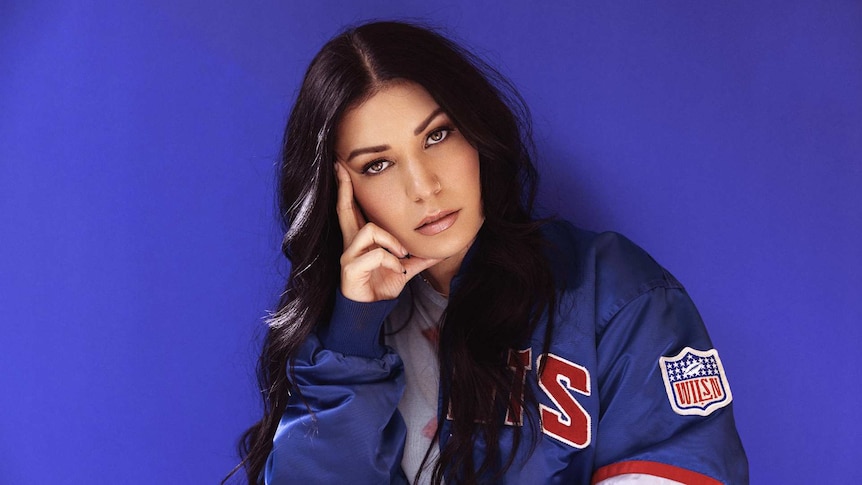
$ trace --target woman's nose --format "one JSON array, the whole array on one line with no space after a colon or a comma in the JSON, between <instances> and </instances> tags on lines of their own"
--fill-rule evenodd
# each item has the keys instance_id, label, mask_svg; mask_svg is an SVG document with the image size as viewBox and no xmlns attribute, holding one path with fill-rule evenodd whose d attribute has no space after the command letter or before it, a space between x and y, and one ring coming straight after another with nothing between
<instances>
[{"instance_id":1,"label":"woman's nose","mask_svg":"<svg viewBox=\"0 0 862 485\"><path fill-rule=\"evenodd\" d=\"M430 198L437 194L443 189L439 178L435 172L428 165L428 163L420 158L417 158L410 161L407 173L409 179L407 185L408 197L417 202Z\"/></svg>"}]
</instances>

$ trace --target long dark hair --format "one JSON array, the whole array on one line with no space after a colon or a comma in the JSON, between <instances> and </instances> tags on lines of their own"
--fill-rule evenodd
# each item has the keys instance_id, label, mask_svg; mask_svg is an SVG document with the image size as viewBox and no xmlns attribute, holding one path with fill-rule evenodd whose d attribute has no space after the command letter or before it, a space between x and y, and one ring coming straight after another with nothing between
<instances>
[{"instance_id":1,"label":"long dark hair","mask_svg":"<svg viewBox=\"0 0 862 485\"><path fill-rule=\"evenodd\" d=\"M555 304L553 277L545 257L540 224L531 217L538 177L531 161L532 147L526 105L509 83L493 68L433 30L401 22L373 22L350 29L329 41L311 62L287 123L279 172L278 203L286 233L281 249L292 264L286 288L272 317L259 362L258 378L263 400L263 418L245 433L239 445L249 483L257 483L271 448L274 434L289 396L301 396L301 390L292 384L290 366L299 346L320 323L329 321L340 276L339 258L344 247L335 209L336 187L333 165L336 127L343 114L394 80L410 80L425 88L479 153L482 198L485 221L477 239L478 246L459 285L452 291L440 333L441 390L444 409L452 409L452 432L433 471L432 481L475 483L480 477L500 475L512 464L521 436L516 426L514 446L508 456L501 456L498 437L506 411L514 406L508 398L515 385L508 359L509 350L524 344L543 314L548 315L547 346ZM486 458L481 464L473 463L473 448L478 438L486 442Z\"/></svg>"}]
</instances>

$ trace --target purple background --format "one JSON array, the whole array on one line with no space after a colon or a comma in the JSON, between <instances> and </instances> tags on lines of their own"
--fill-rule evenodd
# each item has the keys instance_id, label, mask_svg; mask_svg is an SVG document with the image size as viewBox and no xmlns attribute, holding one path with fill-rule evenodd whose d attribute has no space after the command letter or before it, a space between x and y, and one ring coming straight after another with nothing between
<instances>
[{"instance_id":1,"label":"purple background","mask_svg":"<svg viewBox=\"0 0 862 485\"><path fill-rule=\"evenodd\" d=\"M546 206L587 228L619 230L641 245L685 283L709 326L732 385L739 429L750 458L753 483L847 483L857 476L861 429L859 385L862 302L862 4L854 1L668 2L363 2L190 2L5 2L0 9L0 483L216 483L235 463L234 440L259 414L252 376L262 318L275 301L285 271L278 254L280 235L273 215L272 174L286 113L311 55L342 25L369 18L412 17L436 23L495 64L519 86L533 111Z\"/></svg>"}]
</instances>

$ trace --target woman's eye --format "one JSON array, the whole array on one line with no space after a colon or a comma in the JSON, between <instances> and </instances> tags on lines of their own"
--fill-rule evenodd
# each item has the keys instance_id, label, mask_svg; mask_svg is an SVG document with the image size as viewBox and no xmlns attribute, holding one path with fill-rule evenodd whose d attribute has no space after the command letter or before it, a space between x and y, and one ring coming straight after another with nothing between
<instances>
[{"instance_id":1,"label":"woman's eye","mask_svg":"<svg viewBox=\"0 0 862 485\"><path fill-rule=\"evenodd\" d=\"M442 142L449 134L451 130L450 128L439 128L429 134L426 140L426 146L433 145Z\"/></svg>"},{"instance_id":2,"label":"woman's eye","mask_svg":"<svg viewBox=\"0 0 862 485\"><path fill-rule=\"evenodd\" d=\"M363 167L362 172L363 174L370 173L371 175L375 175L380 173L390 166L392 162L385 160L376 160L369 163Z\"/></svg>"}]
</instances>

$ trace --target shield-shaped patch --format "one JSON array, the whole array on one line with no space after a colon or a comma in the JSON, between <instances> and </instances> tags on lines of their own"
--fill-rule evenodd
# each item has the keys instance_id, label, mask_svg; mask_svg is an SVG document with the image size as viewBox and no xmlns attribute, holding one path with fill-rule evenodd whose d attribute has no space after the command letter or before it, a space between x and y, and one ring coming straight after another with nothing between
<instances>
[{"instance_id":1,"label":"shield-shaped patch","mask_svg":"<svg viewBox=\"0 0 862 485\"><path fill-rule=\"evenodd\" d=\"M717 351L713 349L702 351L687 347L675 356L669 357L660 357L659 362L669 401L674 412L681 415L694 415L705 416L729 404L732 400L732 396L722 364Z\"/></svg>"}]
</instances>

